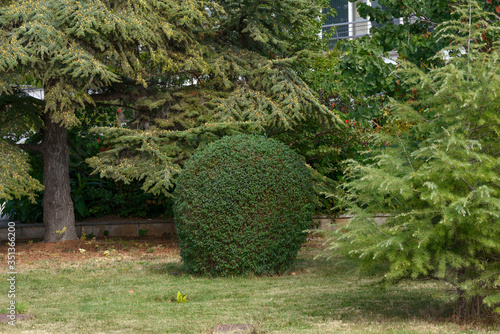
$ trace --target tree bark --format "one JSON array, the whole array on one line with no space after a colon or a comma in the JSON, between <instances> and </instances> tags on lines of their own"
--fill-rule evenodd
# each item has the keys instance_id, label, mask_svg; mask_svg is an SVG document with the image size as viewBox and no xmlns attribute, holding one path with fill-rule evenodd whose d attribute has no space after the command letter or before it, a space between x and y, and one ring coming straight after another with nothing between
<instances>
[{"instance_id":1,"label":"tree bark","mask_svg":"<svg viewBox=\"0 0 500 334\"><path fill-rule=\"evenodd\" d=\"M75 224L74 208L70 193L69 162L69 148L67 140L67 130L64 126L54 123L51 119L49 113L44 114L45 128L43 134L42 151L44 163L43 172L44 195L43 204L43 220L45 229L44 236L44 242L54 242L77 239Z\"/></svg>"}]
</instances>

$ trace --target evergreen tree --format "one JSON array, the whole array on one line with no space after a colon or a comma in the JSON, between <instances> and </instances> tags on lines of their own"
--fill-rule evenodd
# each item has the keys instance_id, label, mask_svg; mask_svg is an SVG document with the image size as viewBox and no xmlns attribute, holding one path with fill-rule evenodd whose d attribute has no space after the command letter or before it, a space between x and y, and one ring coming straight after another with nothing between
<instances>
[{"instance_id":1,"label":"evergreen tree","mask_svg":"<svg viewBox=\"0 0 500 334\"><path fill-rule=\"evenodd\" d=\"M10 98L16 99L13 90L26 82L34 82L44 88L44 102L27 101L31 108L16 108L23 102L17 99L15 103L2 103L0 118L0 148L4 158L6 172L1 174L0 197L7 198L30 194L42 186L27 175L28 167L23 149L39 150L44 157L44 194L43 213L45 228L44 241L59 241L76 238L68 172L67 128L79 124L74 111L97 101L116 101L117 89L132 81L136 90L121 90L119 94L135 96L140 89L147 90L147 82L153 73L164 72L202 71L206 65L201 56L197 41L200 27L208 26L212 19L210 14L217 11L212 2L200 0L169 0L123 1L30 0L16 2L0 8L0 92L3 100ZM38 144L16 144L18 138L27 130L43 132L43 140ZM115 85L115 90L106 88Z\"/></svg>"},{"instance_id":2,"label":"evergreen tree","mask_svg":"<svg viewBox=\"0 0 500 334\"><path fill-rule=\"evenodd\" d=\"M134 179L145 179L144 190L168 193L185 160L190 157L196 148L225 135L255 132L282 139L291 144L299 139L300 130L313 122L318 129L317 133L325 132L320 127L337 128L340 123L335 113L325 107L303 79L303 73L310 70L310 61L322 56L327 44L317 35L321 28L321 8L326 5L326 1L288 0L278 2L267 0L240 0L236 1L215 1L221 10L210 14L217 22L201 33L200 44L206 67L189 71L159 72L149 87L155 87L156 92L134 101L124 98L130 109L130 128L100 128L95 130L105 134L111 149L88 161L101 175L128 182ZM290 137L282 136L286 132Z\"/></svg>"},{"instance_id":3,"label":"evergreen tree","mask_svg":"<svg viewBox=\"0 0 500 334\"><path fill-rule=\"evenodd\" d=\"M438 26L438 38L453 40L433 59L444 66L433 66L427 71L409 62L403 62L394 75L411 87L412 95L405 101L392 100L389 121L377 137L380 148L370 153L369 159L362 163L351 161L347 173L351 180L346 186L349 196L349 209L354 215L347 226L341 229L332 240L332 249L361 258L366 266L379 262L391 264L384 278L390 281L405 279L432 278L449 282L458 294L457 315L463 318L475 317L481 314L483 301L491 306L500 301L500 116L500 62L498 17L483 11L475 1L455 8L451 19ZM374 213L391 213L385 224L378 224L373 220Z\"/></svg>"}]
</instances>

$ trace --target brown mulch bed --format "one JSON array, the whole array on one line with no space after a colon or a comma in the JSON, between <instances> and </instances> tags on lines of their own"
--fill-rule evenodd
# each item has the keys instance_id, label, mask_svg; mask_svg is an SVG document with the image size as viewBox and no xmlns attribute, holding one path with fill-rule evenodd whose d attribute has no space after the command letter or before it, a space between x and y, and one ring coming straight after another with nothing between
<instances>
[{"instance_id":1,"label":"brown mulch bed","mask_svg":"<svg viewBox=\"0 0 500 334\"><path fill-rule=\"evenodd\" d=\"M16 251L16 266L20 266L42 260L75 261L80 261L95 257L105 257L111 255L125 255L139 258L147 254L155 256L153 257L173 256L179 253L178 241L176 235L169 235L165 236L119 237L102 237L90 239L86 239L72 240L54 243L45 243L40 240L22 240L17 242L15 247ZM0 244L0 259L4 259L7 254L9 246L5 242Z\"/></svg>"}]
</instances>

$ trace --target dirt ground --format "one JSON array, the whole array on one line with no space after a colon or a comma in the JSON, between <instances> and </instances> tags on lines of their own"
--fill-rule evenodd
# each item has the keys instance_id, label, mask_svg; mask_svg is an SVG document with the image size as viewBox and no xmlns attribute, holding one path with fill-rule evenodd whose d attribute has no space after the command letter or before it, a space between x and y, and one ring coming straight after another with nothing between
<instances>
[{"instance_id":1,"label":"dirt ground","mask_svg":"<svg viewBox=\"0 0 500 334\"><path fill-rule=\"evenodd\" d=\"M121 255L140 258L144 256L164 257L165 256L171 257L179 254L178 240L175 235L169 235L165 236L118 237L104 237L88 239L83 238L78 240L67 241L55 243L45 243L40 240L18 240L15 247L16 253L16 266L21 266L42 260L73 261L83 261L95 257L101 257ZM2 242L0 246L0 260L6 259L9 247L6 242Z\"/></svg>"}]
</instances>

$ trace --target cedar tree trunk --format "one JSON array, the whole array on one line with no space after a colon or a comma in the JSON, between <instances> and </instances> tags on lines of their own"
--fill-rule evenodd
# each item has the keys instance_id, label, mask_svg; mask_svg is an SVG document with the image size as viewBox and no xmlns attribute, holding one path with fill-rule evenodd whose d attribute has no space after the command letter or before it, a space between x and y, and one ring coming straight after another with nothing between
<instances>
[{"instance_id":1,"label":"cedar tree trunk","mask_svg":"<svg viewBox=\"0 0 500 334\"><path fill-rule=\"evenodd\" d=\"M45 129L43 135L43 147L42 151L44 164L43 169L44 198L43 201L43 220L45 229L44 236L44 242L54 242L77 239L73 202L70 196L69 157L69 149L67 141L67 130L64 126L54 123L51 119L49 113L45 113L44 117L45 123Z\"/></svg>"}]
</instances>

